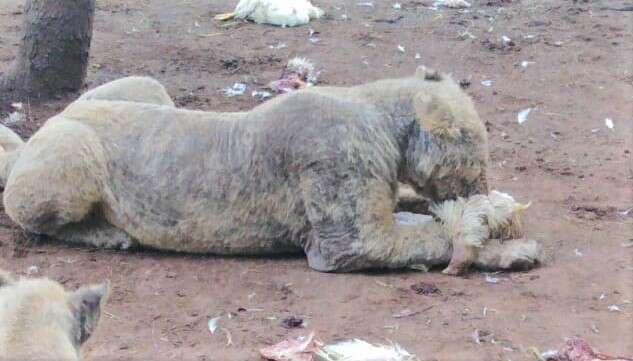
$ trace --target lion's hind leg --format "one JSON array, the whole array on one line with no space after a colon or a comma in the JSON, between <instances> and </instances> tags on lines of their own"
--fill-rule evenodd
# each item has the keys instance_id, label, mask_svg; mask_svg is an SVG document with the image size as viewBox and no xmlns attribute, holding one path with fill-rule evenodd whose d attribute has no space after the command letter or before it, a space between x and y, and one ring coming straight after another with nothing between
<instances>
[{"instance_id":1,"label":"lion's hind leg","mask_svg":"<svg viewBox=\"0 0 633 361\"><path fill-rule=\"evenodd\" d=\"M4 206L9 217L27 231L36 234L53 236L66 225L81 222L102 204L103 196L103 185L106 180L106 160L99 141L92 129L81 123L61 118L52 120L25 145L8 178L4 193Z\"/></svg>"}]
</instances>

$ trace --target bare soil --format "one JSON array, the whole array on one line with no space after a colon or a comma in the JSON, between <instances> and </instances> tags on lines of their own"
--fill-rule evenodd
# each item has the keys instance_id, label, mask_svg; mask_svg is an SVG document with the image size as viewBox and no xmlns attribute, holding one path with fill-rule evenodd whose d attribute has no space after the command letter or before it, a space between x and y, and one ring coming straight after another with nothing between
<instances>
[{"instance_id":1,"label":"bare soil","mask_svg":"<svg viewBox=\"0 0 633 361\"><path fill-rule=\"evenodd\" d=\"M110 278L114 289L98 331L85 347L86 360L259 360L257 348L315 330L319 338L358 337L374 341L394 340L425 360L534 360L525 351L530 345L545 349L559 346L567 336L580 335L604 353L633 355L633 247L625 247L633 237L633 212L625 213L633 204L633 12L612 10L632 4L626 1L510 0L474 0L469 12L449 9L430 10L421 0L402 0L402 10L393 10L393 2L374 0L374 7L358 5L357 1L314 0L329 15L304 27L285 29L248 23L221 24L212 20L214 14L232 10L235 1L99 0L87 87L132 74L151 75L165 84L179 106L220 111L246 110L259 103L249 93L279 76L287 59L304 55L322 69L321 84L352 85L380 78L409 75L421 63L470 81L468 89L490 131L492 164L490 174L492 187L511 193L521 201L534 201L525 221L528 234L544 244L545 262L541 268L527 273L498 274L499 283L487 283L483 274L474 273L462 279L436 273L405 272L349 274L322 274L309 269L304 258L268 259L201 257L143 252L131 253L78 248L28 239L3 215L0 229L0 267L25 275L30 266L70 287ZM0 72L6 70L18 47L21 29L22 0L0 0ZM73 94L48 103L28 107L28 121L10 125L26 137L78 95ZM207 329L208 318L232 313L220 322L232 337L233 345L227 346L224 331L211 335ZM225 98L219 90L236 82L246 82L249 88L244 96ZM305 329L286 329L281 321L291 315L308 321ZM436 284L440 293L418 294L409 286L422 282ZM475 343L471 336L476 329L491 333L495 342ZM526 108L534 108L524 124L517 123L517 113ZM310 27L318 32L319 43L308 42ZM605 117L614 120L612 131L605 126ZM393 318L407 309L413 316ZM622 312L609 312L609 305L617 305ZM492 79L491 87L480 83Z\"/></svg>"}]
</instances>

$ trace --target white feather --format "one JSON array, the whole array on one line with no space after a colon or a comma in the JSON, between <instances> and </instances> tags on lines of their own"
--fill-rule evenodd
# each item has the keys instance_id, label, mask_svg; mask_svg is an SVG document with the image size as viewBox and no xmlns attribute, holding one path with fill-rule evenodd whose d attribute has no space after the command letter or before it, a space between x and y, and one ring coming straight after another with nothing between
<instances>
[{"instance_id":1,"label":"white feather","mask_svg":"<svg viewBox=\"0 0 633 361\"><path fill-rule=\"evenodd\" d=\"M359 339L349 339L330 344L318 349L315 355L321 359L317 360L328 361L415 361L419 359L416 356L412 355L397 344L389 345L378 345L369 343Z\"/></svg>"},{"instance_id":2,"label":"white feather","mask_svg":"<svg viewBox=\"0 0 633 361\"><path fill-rule=\"evenodd\" d=\"M518 123L521 124L525 122L526 121L529 114L532 110L532 108L526 108L518 113L517 118Z\"/></svg>"}]
</instances>

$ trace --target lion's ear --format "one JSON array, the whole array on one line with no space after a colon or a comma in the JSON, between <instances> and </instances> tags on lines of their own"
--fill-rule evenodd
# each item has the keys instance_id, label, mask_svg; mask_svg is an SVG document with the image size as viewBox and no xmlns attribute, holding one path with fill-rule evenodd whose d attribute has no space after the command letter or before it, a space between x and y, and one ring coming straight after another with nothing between
<instances>
[{"instance_id":1,"label":"lion's ear","mask_svg":"<svg viewBox=\"0 0 633 361\"><path fill-rule=\"evenodd\" d=\"M416 68L415 77L426 80L433 81L439 81L443 80L443 78L441 74L437 71L433 69L427 67L423 65L421 65Z\"/></svg>"},{"instance_id":2,"label":"lion's ear","mask_svg":"<svg viewBox=\"0 0 633 361\"><path fill-rule=\"evenodd\" d=\"M448 103L437 96L423 92L419 92L414 97L413 104L417 119L420 123L421 127L435 137L448 141L454 141L460 138L462 134L461 129Z\"/></svg>"}]
</instances>

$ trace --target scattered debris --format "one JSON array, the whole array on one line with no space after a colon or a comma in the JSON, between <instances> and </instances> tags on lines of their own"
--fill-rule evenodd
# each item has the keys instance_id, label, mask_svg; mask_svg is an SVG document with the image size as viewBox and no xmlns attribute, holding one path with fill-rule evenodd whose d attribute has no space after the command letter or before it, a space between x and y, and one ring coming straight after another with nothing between
<instances>
[{"instance_id":1,"label":"scattered debris","mask_svg":"<svg viewBox=\"0 0 633 361\"><path fill-rule=\"evenodd\" d=\"M296 57L289 61L284 70L280 79L272 82L267 86L276 93L285 93L316 84L319 73L315 71L314 65L308 60L304 58Z\"/></svg>"},{"instance_id":2,"label":"scattered debris","mask_svg":"<svg viewBox=\"0 0 633 361\"><path fill-rule=\"evenodd\" d=\"M633 212L633 208L631 208L627 209L628 210L618 212L620 215L624 216L628 215L632 210Z\"/></svg>"},{"instance_id":3,"label":"scattered debris","mask_svg":"<svg viewBox=\"0 0 633 361\"><path fill-rule=\"evenodd\" d=\"M491 332L485 330L475 329L471 337L474 343L478 344L487 343L495 343L494 336Z\"/></svg>"},{"instance_id":4,"label":"scattered debris","mask_svg":"<svg viewBox=\"0 0 633 361\"><path fill-rule=\"evenodd\" d=\"M217 317L209 319L208 324L208 328L211 334L214 334L215 332L218 328L219 322L221 318L222 317Z\"/></svg>"},{"instance_id":5,"label":"scattered debris","mask_svg":"<svg viewBox=\"0 0 633 361\"><path fill-rule=\"evenodd\" d=\"M405 18L404 15L403 15L396 16L398 17L387 19L374 19L373 22L378 23L382 23L395 24L399 22L401 20Z\"/></svg>"},{"instance_id":6,"label":"scattered debris","mask_svg":"<svg viewBox=\"0 0 633 361\"><path fill-rule=\"evenodd\" d=\"M282 0L240 0L233 13L220 14L215 16L215 20L226 21L234 18L241 19L247 19L259 24L267 24L285 27L290 27L307 24L312 20L320 18L325 13L321 9L312 5L309 0L296 0L292 1Z\"/></svg>"},{"instance_id":7,"label":"scattered debris","mask_svg":"<svg viewBox=\"0 0 633 361\"><path fill-rule=\"evenodd\" d=\"M550 358L554 357L558 354L558 350L548 350L542 353L538 351L538 349L534 347L532 347L527 350L539 361L545 361Z\"/></svg>"},{"instance_id":8,"label":"scattered debris","mask_svg":"<svg viewBox=\"0 0 633 361\"><path fill-rule=\"evenodd\" d=\"M481 41L481 44L487 49L491 51L499 51L503 53L507 53L511 51L520 51L521 49L517 44L505 35L498 39L493 39L487 38Z\"/></svg>"},{"instance_id":9,"label":"scattered debris","mask_svg":"<svg viewBox=\"0 0 633 361\"><path fill-rule=\"evenodd\" d=\"M239 96L244 94L247 88L246 84L240 83L234 83L232 86L224 88L223 92L225 96L230 97Z\"/></svg>"},{"instance_id":10,"label":"scattered debris","mask_svg":"<svg viewBox=\"0 0 633 361\"><path fill-rule=\"evenodd\" d=\"M420 313L419 311L413 311L409 309L405 309L397 313L392 315L392 317L398 319L400 318L404 318L414 316Z\"/></svg>"},{"instance_id":11,"label":"scattered debris","mask_svg":"<svg viewBox=\"0 0 633 361\"><path fill-rule=\"evenodd\" d=\"M222 21L227 21L233 19L235 16L236 15L232 12L228 13L217 14L214 18L215 20Z\"/></svg>"},{"instance_id":12,"label":"scattered debris","mask_svg":"<svg viewBox=\"0 0 633 361\"><path fill-rule=\"evenodd\" d=\"M608 311L611 312L621 312L621 309L616 305L609 305L608 307Z\"/></svg>"},{"instance_id":13,"label":"scattered debris","mask_svg":"<svg viewBox=\"0 0 633 361\"><path fill-rule=\"evenodd\" d=\"M407 351L397 344L386 345L372 344L362 340L356 339L351 339L347 340L341 340L318 348L315 353L322 361L415 361L419 359Z\"/></svg>"},{"instance_id":14,"label":"scattered debris","mask_svg":"<svg viewBox=\"0 0 633 361\"><path fill-rule=\"evenodd\" d=\"M272 97L272 93L271 93L267 91L254 91L251 93L252 97L256 98L261 101L264 101L271 97Z\"/></svg>"},{"instance_id":15,"label":"scattered debris","mask_svg":"<svg viewBox=\"0 0 633 361\"><path fill-rule=\"evenodd\" d=\"M309 28L309 35L308 40L313 44L320 42L320 38L316 35L321 34L318 32L311 28L310 30Z\"/></svg>"},{"instance_id":16,"label":"scattered debris","mask_svg":"<svg viewBox=\"0 0 633 361\"><path fill-rule=\"evenodd\" d=\"M303 327L304 322L303 319L292 316L289 317L284 319L283 318L282 325L284 328L289 329Z\"/></svg>"},{"instance_id":17,"label":"scattered debris","mask_svg":"<svg viewBox=\"0 0 633 361\"><path fill-rule=\"evenodd\" d=\"M614 124L612 119L610 118L605 118L605 123L606 127L610 129L611 130L615 129L614 128Z\"/></svg>"},{"instance_id":18,"label":"scattered debris","mask_svg":"<svg viewBox=\"0 0 633 361\"><path fill-rule=\"evenodd\" d=\"M535 348L531 348L530 351L538 361L598 361L602 360L607 361L633 361L633 357L611 356L595 350L585 340L578 337L574 337L566 339L565 343L560 350L552 350L541 353Z\"/></svg>"},{"instance_id":19,"label":"scattered debris","mask_svg":"<svg viewBox=\"0 0 633 361\"><path fill-rule=\"evenodd\" d=\"M546 45L556 47L561 47L565 44L561 41L558 41L552 42L548 40L545 40L544 43Z\"/></svg>"},{"instance_id":20,"label":"scattered debris","mask_svg":"<svg viewBox=\"0 0 633 361\"><path fill-rule=\"evenodd\" d=\"M534 108L527 108L525 109L520 111L517 116L517 120L519 124L523 124L526 121L529 114L532 110Z\"/></svg>"},{"instance_id":21,"label":"scattered debris","mask_svg":"<svg viewBox=\"0 0 633 361\"><path fill-rule=\"evenodd\" d=\"M275 45L269 45L269 48L275 50L277 50L282 49L287 47L287 44L282 42L280 42Z\"/></svg>"},{"instance_id":22,"label":"scattered debris","mask_svg":"<svg viewBox=\"0 0 633 361\"><path fill-rule=\"evenodd\" d=\"M459 38L463 40L470 38L471 39L476 39L478 38L469 31L467 30L462 31L464 32L459 33Z\"/></svg>"},{"instance_id":23,"label":"scattered debris","mask_svg":"<svg viewBox=\"0 0 633 361\"><path fill-rule=\"evenodd\" d=\"M306 337L300 337L296 339L291 339L282 341L279 343L259 350L261 356L268 360L279 361L314 361L313 353L316 351L316 342L314 339L314 333L312 332Z\"/></svg>"},{"instance_id":24,"label":"scattered debris","mask_svg":"<svg viewBox=\"0 0 633 361\"><path fill-rule=\"evenodd\" d=\"M485 80L481 81L481 83L483 86L489 87L493 85L493 81L491 80Z\"/></svg>"},{"instance_id":25,"label":"scattered debris","mask_svg":"<svg viewBox=\"0 0 633 361\"><path fill-rule=\"evenodd\" d=\"M468 1L462 0L438 0L432 5L435 7L439 7L441 6L449 8L460 9L467 8L471 7L471 5Z\"/></svg>"},{"instance_id":26,"label":"scattered debris","mask_svg":"<svg viewBox=\"0 0 633 361\"><path fill-rule=\"evenodd\" d=\"M484 307L482 310L482 313L483 317L487 317L487 314L490 312L497 312L497 310L495 309L489 309L488 307Z\"/></svg>"},{"instance_id":27,"label":"scattered debris","mask_svg":"<svg viewBox=\"0 0 633 361\"><path fill-rule=\"evenodd\" d=\"M420 282L412 285L410 287L416 294L423 295L441 294L441 292L438 287L434 284L432 283Z\"/></svg>"},{"instance_id":28,"label":"scattered debris","mask_svg":"<svg viewBox=\"0 0 633 361\"><path fill-rule=\"evenodd\" d=\"M35 265L31 265L27 270L27 275L34 275L39 273L39 267Z\"/></svg>"},{"instance_id":29,"label":"scattered debris","mask_svg":"<svg viewBox=\"0 0 633 361\"><path fill-rule=\"evenodd\" d=\"M624 12L633 11L633 5L625 5L627 6L619 7L620 8L612 7L601 7L600 10L607 10L616 11L620 11Z\"/></svg>"},{"instance_id":30,"label":"scattered debris","mask_svg":"<svg viewBox=\"0 0 633 361\"><path fill-rule=\"evenodd\" d=\"M382 281L378 280L376 280L375 283L380 286L387 288L394 288L394 286L386 283Z\"/></svg>"},{"instance_id":31,"label":"scattered debris","mask_svg":"<svg viewBox=\"0 0 633 361\"><path fill-rule=\"evenodd\" d=\"M338 340L326 345L319 341L315 340L314 331L306 337L286 340L274 345L260 349L260 355L268 360L279 361L393 361L415 361L419 360L416 356L412 355L396 343L389 345L374 344L358 339L346 339Z\"/></svg>"}]
</instances>

